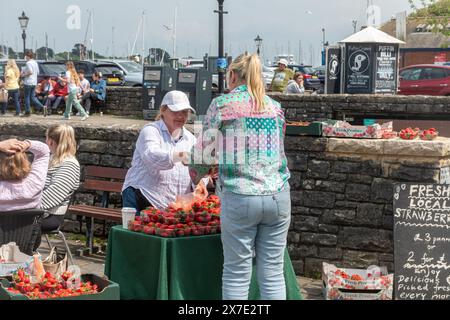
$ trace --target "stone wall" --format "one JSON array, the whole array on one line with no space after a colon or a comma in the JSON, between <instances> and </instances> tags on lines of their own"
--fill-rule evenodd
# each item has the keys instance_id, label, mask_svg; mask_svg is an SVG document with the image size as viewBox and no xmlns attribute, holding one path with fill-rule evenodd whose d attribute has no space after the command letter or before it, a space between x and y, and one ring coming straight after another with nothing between
<instances>
[{"instance_id":1,"label":"stone wall","mask_svg":"<svg viewBox=\"0 0 450 320\"><path fill-rule=\"evenodd\" d=\"M450 119L450 97L408 96L376 95L288 95L273 93L268 94L281 103L286 112L286 119L293 121L310 121L332 119L342 119L343 114L348 115L364 115L367 117L376 117L398 119L428 119L439 120ZM126 87L116 88L112 87L108 88L107 103L110 114L122 116L130 116L142 118L142 88L136 88Z\"/></svg>"},{"instance_id":2,"label":"stone wall","mask_svg":"<svg viewBox=\"0 0 450 320\"><path fill-rule=\"evenodd\" d=\"M440 178L440 169L450 166L450 140L442 139L433 142L386 140L361 140L287 136L285 146L291 172L292 222L288 238L288 247L297 275L317 276L321 269L321 263L325 261L348 267L366 267L373 264L387 265L393 271L393 227L392 204L393 184L399 182L438 182ZM91 165L125 168L129 167L138 134L145 122L137 120L126 120L104 116L96 118L102 122L72 122L79 142L78 158L82 166ZM43 139L47 127L55 122L50 119L45 120L32 118L18 120L11 118L0 120L0 140L12 137ZM77 203L100 204L100 194L80 189L76 194L75 199ZM79 226L74 217L68 217L66 230L79 231ZM120 195L114 194L112 204L120 204Z\"/></svg>"}]
</instances>

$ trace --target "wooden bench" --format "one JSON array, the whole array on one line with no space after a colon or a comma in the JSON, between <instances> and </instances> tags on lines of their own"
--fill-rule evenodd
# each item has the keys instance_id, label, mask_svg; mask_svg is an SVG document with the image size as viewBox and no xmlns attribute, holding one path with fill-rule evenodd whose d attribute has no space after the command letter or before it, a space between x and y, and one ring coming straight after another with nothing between
<instances>
[{"instance_id":1,"label":"wooden bench","mask_svg":"<svg viewBox=\"0 0 450 320\"><path fill-rule=\"evenodd\" d=\"M82 186L83 190L102 191L102 197L101 206L89 205L79 204L81 205L70 205L68 209L69 214L90 218L90 224L87 222L87 229L86 233L87 239L86 245L92 253L93 248L94 230L94 219L98 219L120 223L122 222L121 212L121 208L109 208L109 197L111 192L121 193L122 188L127 171L126 169L92 166L85 166L85 178Z\"/></svg>"}]
</instances>

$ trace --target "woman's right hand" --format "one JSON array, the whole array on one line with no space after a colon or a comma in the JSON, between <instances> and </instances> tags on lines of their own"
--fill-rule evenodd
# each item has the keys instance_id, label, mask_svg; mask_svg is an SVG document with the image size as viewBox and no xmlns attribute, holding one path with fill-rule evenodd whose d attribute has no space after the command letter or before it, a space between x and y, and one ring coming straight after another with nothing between
<instances>
[{"instance_id":1,"label":"woman's right hand","mask_svg":"<svg viewBox=\"0 0 450 320\"><path fill-rule=\"evenodd\" d=\"M1 141L0 144L0 151L10 155L14 154L17 152L25 151L26 150L30 147L30 143L26 141L20 141L16 139L7 139L9 140Z\"/></svg>"}]
</instances>

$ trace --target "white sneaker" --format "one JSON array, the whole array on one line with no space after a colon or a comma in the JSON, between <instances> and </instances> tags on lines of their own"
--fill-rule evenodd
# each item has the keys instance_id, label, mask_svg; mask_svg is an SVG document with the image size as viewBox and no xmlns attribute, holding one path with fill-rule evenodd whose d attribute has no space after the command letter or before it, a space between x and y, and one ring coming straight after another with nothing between
<instances>
[{"instance_id":1,"label":"white sneaker","mask_svg":"<svg viewBox=\"0 0 450 320\"><path fill-rule=\"evenodd\" d=\"M67 116L64 116L62 117L64 121L65 120L70 120L71 119L70 115L66 117Z\"/></svg>"},{"instance_id":2,"label":"white sneaker","mask_svg":"<svg viewBox=\"0 0 450 320\"><path fill-rule=\"evenodd\" d=\"M84 121L88 119L89 117L90 116L86 114L86 115L81 118L81 121Z\"/></svg>"},{"instance_id":3,"label":"white sneaker","mask_svg":"<svg viewBox=\"0 0 450 320\"><path fill-rule=\"evenodd\" d=\"M79 111L76 115L76 116L80 116L81 115Z\"/></svg>"}]
</instances>

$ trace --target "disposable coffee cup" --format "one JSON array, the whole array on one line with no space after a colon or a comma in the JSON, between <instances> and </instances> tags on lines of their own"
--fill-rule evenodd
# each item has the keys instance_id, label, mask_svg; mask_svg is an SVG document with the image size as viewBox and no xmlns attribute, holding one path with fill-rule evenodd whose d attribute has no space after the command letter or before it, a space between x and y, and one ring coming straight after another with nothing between
<instances>
[{"instance_id":1,"label":"disposable coffee cup","mask_svg":"<svg viewBox=\"0 0 450 320\"><path fill-rule=\"evenodd\" d=\"M122 214L122 219L123 227L124 229L128 229L128 226L129 222L134 220L137 212L135 208L122 208L121 212Z\"/></svg>"}]
</instances>

